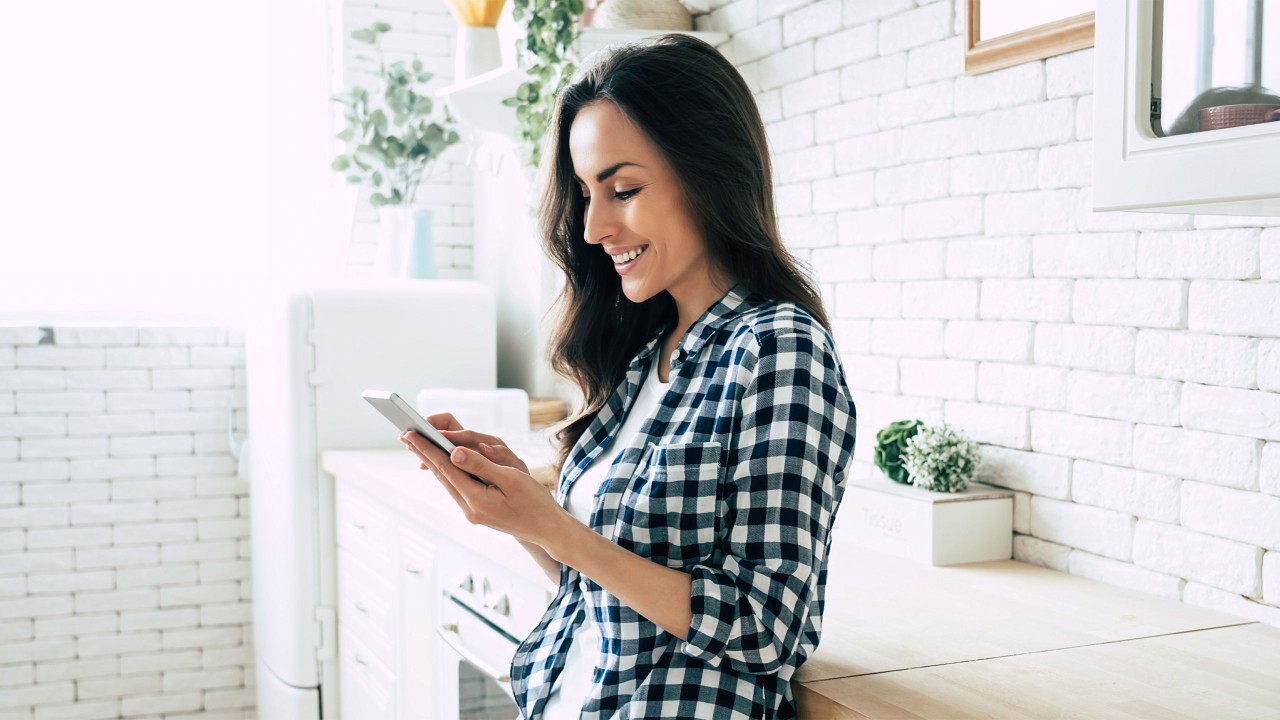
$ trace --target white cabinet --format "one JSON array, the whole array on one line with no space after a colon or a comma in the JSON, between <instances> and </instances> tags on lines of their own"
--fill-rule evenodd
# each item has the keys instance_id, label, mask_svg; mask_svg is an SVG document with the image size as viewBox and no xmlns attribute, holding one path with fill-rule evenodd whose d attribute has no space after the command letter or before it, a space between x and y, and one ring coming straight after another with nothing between
<instances>
[{"instance_id":1,"label":"white cabinet","mask_svg":"<svg viewBox=\"0 0 1280 720\"><path fill-rule=\"evenodd\" d=\"M406 525L400 528L400 592L403 646L402 659L402 718L428 718L433 716L438 690L436 684L439 672L436 629L440 623L439 586L437 575L437 547L426 532L418 528Z\"/></svg>"},{"instance_id":2,"label":"white cabinet","mask_svg":"<svg viewBox=\"0 0 1280 720\"><path fill-rule=\"evenodd\" d=\"M383 494L384 487L363 477L336 475L339 678L341 720L428 720L463 717L510 719L517 711L510 696L507 672L519 642L536 626L550 601L552 585L534 580L542 576L510 537L479 526L456 524L447 519L451 501L442 491L427 497Z\"/></svg>"},{"instance_id":3,"label":"white cabinet","mask_svg":"<svg viewBox=\"0 0 1280 720\"><path fill-rule=\"evenodd\" d=\"M1163 118L1184 114L1193 121L1206 94L1249 83L1272 84L1271 91L1280 90L1275 73L1280 70L1280 34L1271 23L1262 28L1261 11L1254 25L1226 28L1203 15L1196 17L1192 2L1155 0L1111 0L1099 2L1096 10L1094 209L1280 216L1280 121L1177 134ZM1216 56L1239 61L1250 55L1259 62L1234 63L1241 74L1223 76L1221 60L1214 70ZM1225 96L1212 103L1241 108L1248 94L1265 95L1261 86L1255 92Z\"/></svg>"}]
</instances>

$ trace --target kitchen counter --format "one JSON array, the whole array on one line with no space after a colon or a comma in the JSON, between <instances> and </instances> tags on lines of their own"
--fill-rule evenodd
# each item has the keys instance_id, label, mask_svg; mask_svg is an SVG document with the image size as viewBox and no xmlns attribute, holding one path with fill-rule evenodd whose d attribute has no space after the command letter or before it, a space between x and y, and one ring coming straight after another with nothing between
<instances>
[{"instance_id":1,"label":"kitchen counter","mask_svg":"<svg viewBox=\"0 0 1280 720\"><path fill-rule=\"evenodd\" d=\"M824 629L820 648L799 672L795 690L802 717L810 720L856 718L1027 718L1272 718L1280 716L1280 630L1241 618L1011 560L938 567L925 566L842 543L837 530L830 559ZM551 587L518 544L507 535L467 522L440 484L406 450L326 451L323 467L518 575Z\"/></svg>"}]
</instances>

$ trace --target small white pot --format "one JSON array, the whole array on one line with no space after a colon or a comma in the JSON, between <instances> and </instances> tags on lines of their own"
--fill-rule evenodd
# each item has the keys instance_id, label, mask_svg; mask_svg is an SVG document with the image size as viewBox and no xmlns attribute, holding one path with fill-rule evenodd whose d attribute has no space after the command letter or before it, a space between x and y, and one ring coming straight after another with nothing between
<instances>
[{"instance_id":1,"label":"small white pot","mask_svg":"<svg viewBox=\"0 0 1280 720\"><path fill-rule=\"evenodd\" d=\"M459 82L495 69L501 66L502 60L497 29L492 27L457 26L454 82Z\"/></svg>"}]
</instances>

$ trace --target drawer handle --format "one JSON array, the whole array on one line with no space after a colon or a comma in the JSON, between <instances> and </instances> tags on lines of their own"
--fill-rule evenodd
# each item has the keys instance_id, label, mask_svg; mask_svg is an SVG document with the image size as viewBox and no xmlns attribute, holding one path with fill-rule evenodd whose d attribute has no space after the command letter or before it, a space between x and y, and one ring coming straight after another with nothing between
<instances>
[{"instance_id":1,"label":"drawer handle","mask_svg":"<svg viewBox=\"0 0 1280 720\"><path fill-rule=\"evenodd\" d=\"M361 602L357 601L354 604L355 609L360 612L364 614L369 614L367 609Z\"/></svg>"},{"instance_id":2,"label":"drawer handle","mask_svg":"<svg viewBox=\"0 0 1280 720\"><path fill-rule=\"evenodd\" d=\"M422 571L415 567L410 566L405 568L406 572L413 575L421 575Z\"/></svg>"},{"instance_id":3,"label":"drawer handle","mask_svg":"<svg viewBox=\"0 0 1280 720\"><path fill-rule=\"evenodd\" d=\"M456 623L447 623L437 629L437 633L447 646L463 659L499 684L506 686L510 686L510 676L506 673L500 673L475 655L462 644Z\"/></svg>"},{"instance_id":4,"label":"drawer handle","mask_svg":"<svg viewBox=\"0 0 1280 720\"><path fill-rule=\"evenodd\" d=\"M354 659L357 664L367 668L368 664L358 653Z\"/></svg>"},{"instance_id":5,"label":"drawer handle","mask_svg":"<svg viewBox=\"0 0 1280 720\"><path fill-rule=\"evenodd\" d=\"M366 525L358 521L353 520L352 525L357 529L361 531L366 531Z\"/></svg>"}]
</instances>

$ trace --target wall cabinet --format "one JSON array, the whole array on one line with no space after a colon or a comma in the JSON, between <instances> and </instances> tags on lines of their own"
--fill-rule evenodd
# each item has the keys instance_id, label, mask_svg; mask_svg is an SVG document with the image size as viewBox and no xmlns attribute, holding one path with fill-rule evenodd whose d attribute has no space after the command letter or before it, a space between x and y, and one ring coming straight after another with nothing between
<instances>
[{"instance_id":1,"label":"wall cabinet","mask_svg":"<svg viewBox=\"0 0 1280 720\"><path fill-rule=\"evenodd\" d=\"M1260 0L1216 4L1221 11L1244 7L1245 12L1216 18L1213 3L1165 2L1161 0L1110 0L1098 3L1096 17L1094 209L1280 216L1280 120L1214 129L1197 110L1202 107L1241 108L1246 104L1265 105L1280 81L1280 17L1264 21ZM1170 118L1181 117L1189 123L1176 128ZM1260 117L1279 117L1262 108Z\"/></svg>"}]
</instances>

